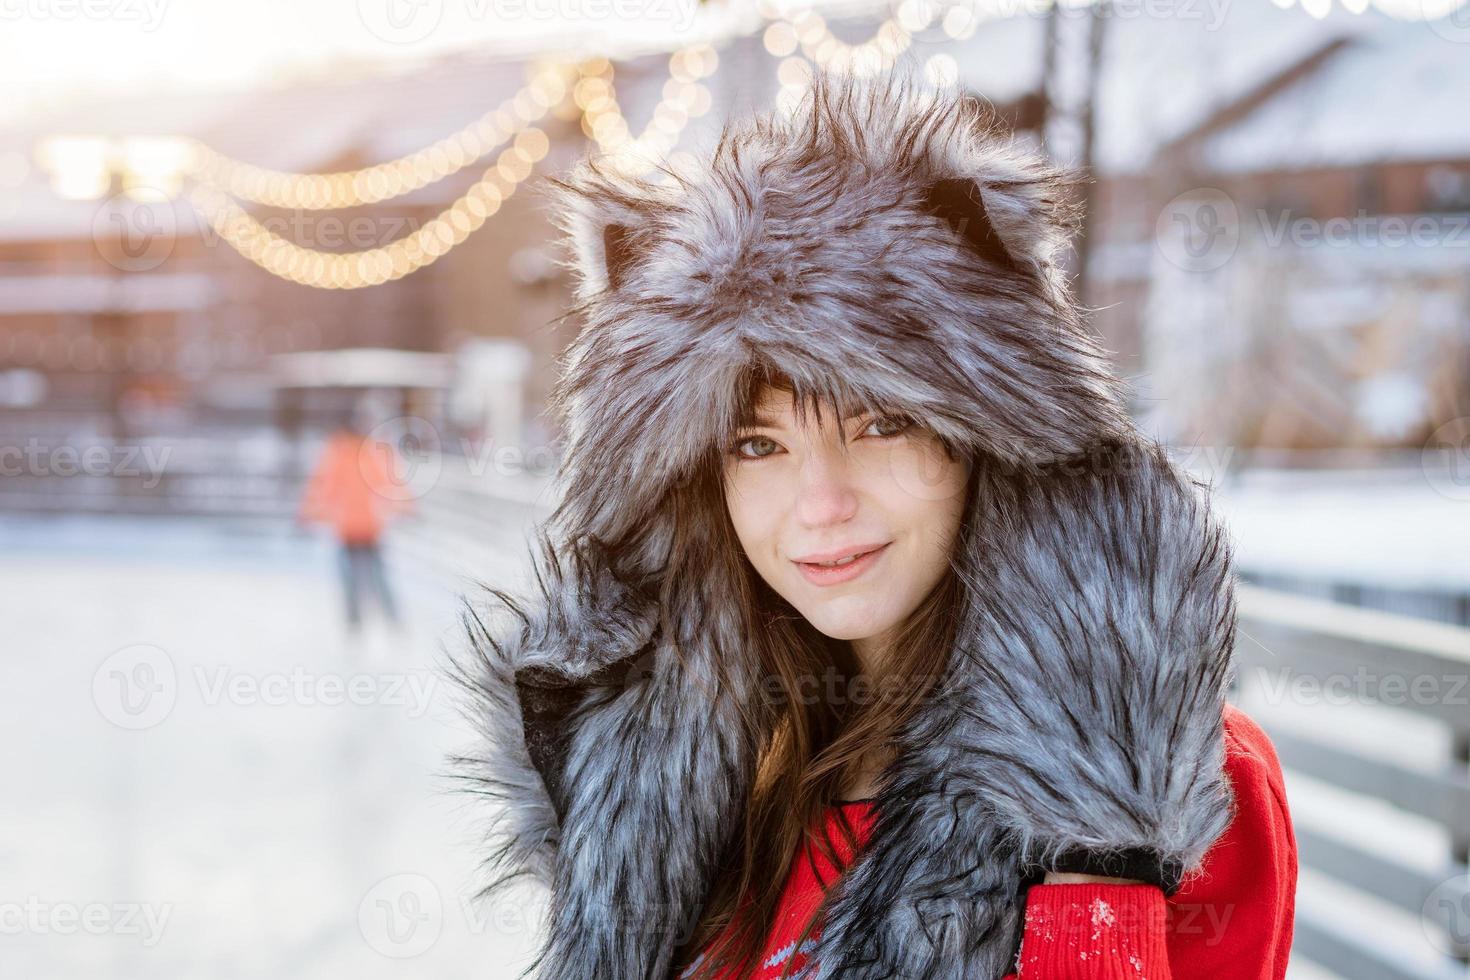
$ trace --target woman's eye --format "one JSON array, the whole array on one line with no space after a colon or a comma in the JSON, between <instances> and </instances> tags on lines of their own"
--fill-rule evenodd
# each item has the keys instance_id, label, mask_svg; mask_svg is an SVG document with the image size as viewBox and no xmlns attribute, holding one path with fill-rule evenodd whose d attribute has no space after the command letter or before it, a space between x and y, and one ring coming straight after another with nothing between
<instances>
[{"instance_id":1,"label":"woman's eye","mask_svg":"<svg viewBox=\"0 0 1470 980\"><path fill-rule=\"evenodd\" d=\"M775 442L768 437L762 436L754 436L739 440L735 443L732 450L734 455L741 458L752 459L762 458L772 453L778 448ZM748 452L745 448L753 445L759 447L770 447L765 451Z\"/></svg>"},{"instance_id":2,"label":"woman's eye","mask_svg":"<svg viewBox=\"0 0 1470 980\"><path fill-rule=\"evenodd\" d=\"M898 434L909 428L911 423L908 419L898 416L881 416L874 419L864 430L864 434L869 434L879 437L890 437ZM871 431L876 427L882 431Z\"/></svg>"}]
</instances>

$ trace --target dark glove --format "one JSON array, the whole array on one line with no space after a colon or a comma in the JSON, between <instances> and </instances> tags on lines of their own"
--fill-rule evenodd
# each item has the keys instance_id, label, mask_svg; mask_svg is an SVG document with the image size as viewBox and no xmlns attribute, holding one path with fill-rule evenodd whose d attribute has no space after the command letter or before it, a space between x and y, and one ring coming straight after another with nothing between
<instances>
[{"instance_id":1,"label":"dark glove","mask_svg":"<svg viewBox=\"0 0 1470 980\"><path fill-rule=\"evenodd\" d=\"M978 607L966 648L974 678L971 746L981 759L978 775L999 819L1013 834L1033 882L1049 871L1071 871L1150 881L1171 895L1231 820L1233 797L1224 771L1223 704L1231 668L1235 613L1229 542L1196 484L1170 462L1161 445L1141 441L1101 446L1097 452L1035 472L988 473L980 483L977 567L966 569Z\"/></svg>"},{"instance_id":2,"label":"dark glove","mask_svg":"<svg viewBox=\"0 0 1470 980\"><path fill-rule=\"evenodd\" d=\"M546 666L525 667L515 672L514 679L522 715L525 743L533 766L539 771L559 820L566 816L563 779L575 724L574 714L585 705L597 703L599 694L606 701L652 671L652 646L607 665L583 677L573 677Z\"/></svg>"}]
</instances>

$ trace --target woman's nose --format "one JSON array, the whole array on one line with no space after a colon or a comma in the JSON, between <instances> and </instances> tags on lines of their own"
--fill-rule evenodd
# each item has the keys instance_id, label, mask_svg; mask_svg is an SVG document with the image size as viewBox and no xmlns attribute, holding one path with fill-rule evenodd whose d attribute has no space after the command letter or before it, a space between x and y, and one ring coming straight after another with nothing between
<instances>
[{"instance_id":1,"label":"woman's nose","mask_svg":"<svg viewBox=\"0 0 1470 980\"><path fill-rule=\"evenodd\" d=\"M796 493L796 516L804 526L819 526L840 523L851 518L856 511L858 496L850 478L850 470L847 459L839 451L809 453L799 466Z\"/></svg>"}]
</instances>

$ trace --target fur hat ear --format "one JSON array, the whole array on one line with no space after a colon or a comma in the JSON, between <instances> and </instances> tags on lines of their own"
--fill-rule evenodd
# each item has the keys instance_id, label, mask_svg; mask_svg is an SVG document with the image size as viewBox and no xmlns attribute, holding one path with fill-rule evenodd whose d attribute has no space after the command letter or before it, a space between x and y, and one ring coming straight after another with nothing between
<instances>
[{"instance_id":1,"label":"fur hat ear","mask_svg":"<svg viewBox=\"0 0 1470 980\"><path fill-rule=\"evenodd\" d=\"M961 237L970 248L983 259L1009 271L1018 272L1023 271L1004 244L987 211L980 183L970 178L957 177L937 179L925 188L924 208L938 217Z\"/></svg>"},{"instance_id":2,"label":"fur hat ear","mask_svg":"<svg viewBox=\"0 0 1470 980\"><path fill-rule=\"evenodd\" d=\"M612 291L620 288L625 278L625 274L632 258L632 250L630 246L628 226L618 223L610 223L604 227L602 235L607 287Z\"/></svg>"},{"instance_id":3,"label":"fur hat ear","mask_svg":"<svg viewBox=\"0 0 1470 980\"><path fill-rule=\"evenodd\" d=\"M551 206L551 218L571 256L557 263L572 274L575 296L580 303L594 303L605 293L617 293L629 283L635 265L649 257L658 237L658 215L667 205L668 189L606 167L604 160L592 156L563 176L545 175L537 190Z\"/></svg>"}]
</instances>

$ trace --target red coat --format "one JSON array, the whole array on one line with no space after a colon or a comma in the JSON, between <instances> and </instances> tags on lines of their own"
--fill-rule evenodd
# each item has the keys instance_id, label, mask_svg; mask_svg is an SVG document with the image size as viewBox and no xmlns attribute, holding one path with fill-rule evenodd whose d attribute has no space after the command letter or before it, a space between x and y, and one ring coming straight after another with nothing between
<instances>
[{"instance_id":1,"label":"red coat","mask_svg":"<svg viewBox=\"0 0 1470 980\"><path fill-rule=\"evenodd\" d=\"M378 540L391 515L413 511L413 502L406 487L395 480L396 460L393 448L389 444L339 431L329 438L309 480L298 511L298 519L303 522L318 522L331 524L339 540L345 543L370 543Z\"/></svg>"},{"instance_id":2,"label":"red coat","mask_svg":"<svg viewBox=\"0 0 1470 980\"><path fill-rule=\"evenodd\" d=\"M1227 830L1207 852L1200 874L1167 898L1153 885L1045 884L1030 888L1018 971L1004 980L1279 980L1284 977L1292 938L1297 870L1297 852L1279 762L1269 738L1247 714L1234 705L1225 706L1226 770L1235 792L1237 811ZM792 868L757 980L775 980L790 957L792 941L821 898L817 874L830 886L833 867L813 848L810 860L797 859ZM842 806L862 842L871 826L871 804L859 802ZM839 810L829 812L828 832L844 862L852 860L836 827Z\"/></svg>"}]
</instances>

